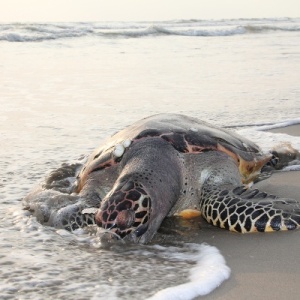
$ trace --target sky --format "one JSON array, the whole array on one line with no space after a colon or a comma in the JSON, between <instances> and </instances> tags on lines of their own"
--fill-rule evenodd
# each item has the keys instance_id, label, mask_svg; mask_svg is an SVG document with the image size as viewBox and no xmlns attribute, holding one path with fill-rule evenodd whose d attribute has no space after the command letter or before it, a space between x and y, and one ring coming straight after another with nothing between
<instances>
[{"instance_id":1,"label":"sky","mask_svg":"<svg viewBox=\"0 0 300 300\"><path fill-rule=\"evenodd\" d=\"M240 18L284 17L300 17L300 0L0 0L0 23L5 22L48 22L99 21L152 21L182 19L217 19Z\"/></svg>"}]
</instances>

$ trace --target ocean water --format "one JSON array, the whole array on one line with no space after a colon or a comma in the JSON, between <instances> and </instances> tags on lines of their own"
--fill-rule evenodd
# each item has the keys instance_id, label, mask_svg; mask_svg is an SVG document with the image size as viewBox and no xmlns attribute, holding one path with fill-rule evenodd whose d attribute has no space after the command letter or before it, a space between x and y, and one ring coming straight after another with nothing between
<instances>
[{"instance_id":1,"label":"ocean water","mask_svg":"<svg viewBox=\"0 0 300 300\"><path fill-rule=\"evenodd\" d=\"M89 153L100 144L101 140L140 118L156 113L167 112L183 113L235 130L255 141L266 151L281 143L289 143L300 151L300 139L289 135L268 133L262 129L300 123L300 19L287 19L181 20L150 23L143 22L93 23L0 24L0 134L1 138L0 157L0 292L3 299L132 299L146 298L165 288L189 282L188 275L193 273L198 263L202 243L208 242L205 235L198 237L196 243L191 244L184 242L177 236L173 239L154 242L149 246L134 245L118 246L107 249L103 248L96 237L83 231L72 234L43 226L22 209L21 199L52 170L64 163L69 163ZM294 169L299 168L296 161Z\"/></svg>"}]
</instances>

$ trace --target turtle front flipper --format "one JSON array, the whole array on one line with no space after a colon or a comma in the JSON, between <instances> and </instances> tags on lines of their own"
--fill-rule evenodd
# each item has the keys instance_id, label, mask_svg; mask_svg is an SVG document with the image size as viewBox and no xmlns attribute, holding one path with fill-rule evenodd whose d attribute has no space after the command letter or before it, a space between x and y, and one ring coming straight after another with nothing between
<instances>
[{"instance_id":1,"label":"turtle front flipper","mask_svg":"<svg viewBox=\"0 0 300 300\"><path fill-rule=\"evenodd\" d=\"M202 189L201 196L202 201L200 205L202 216L210 223L216 226L230 230L243 233L252 232L266 232L284 230L292 230L300 227L300 203L295 200L281 198L262 192L257 189L247 189L242 186L231 189L213 189L208 185L204 185Z\"/></svg>"}]
</instances>

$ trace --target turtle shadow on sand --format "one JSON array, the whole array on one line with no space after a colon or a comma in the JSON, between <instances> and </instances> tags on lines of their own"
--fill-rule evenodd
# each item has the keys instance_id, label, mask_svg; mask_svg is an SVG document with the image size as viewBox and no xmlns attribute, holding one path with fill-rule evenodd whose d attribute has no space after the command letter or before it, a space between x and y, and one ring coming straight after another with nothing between
<instances>
[{"instance_id":1,"label":"turtle shadow on sand","mask_svg":"<svg viewBox=\"0 0 300 300\"><path fill-rule=\"evenodd\" d=\"M92 153L84 163L66 164L51 173L40 186L33 191L23 200L24 208L30 210L40 223L72 231L78 228L96 224L109 233L109 237L142 243L150 242L158 230L160 236L169 232L180 235L199 226L200 215L210 224L240 233L288 230L300 228L300 205L296 200L280 198L251 187L252 183L269 176L274 169L281 168L292 160L300 157L299 153L293 149L275 150L269 153L263 153L257 145L235 133L184 115L174 114L159 114L141 120L110 137L97 149ZM186 223L182 219L194 219ZM178 218L164 219L174 215ZM176 220L173 226L170 220Z\"/></svg>"}]
</instances>

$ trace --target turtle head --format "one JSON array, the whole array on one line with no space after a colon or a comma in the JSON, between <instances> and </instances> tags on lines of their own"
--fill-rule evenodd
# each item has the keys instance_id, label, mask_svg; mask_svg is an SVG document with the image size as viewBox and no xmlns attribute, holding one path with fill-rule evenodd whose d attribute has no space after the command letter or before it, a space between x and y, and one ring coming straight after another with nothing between
<instances>
[{"instance_id":1,"label":"turtle head","mask_svg":"<svg viewBox=\"0 0 300 300\"><path fill-rule=\"evenodd\" d=\"M131 240L134 242L138 242L147 243L155 233L157 229L155 225L159 220L156 219L162 220L165 216L163 214L160 219L159 216L155 210L155 205L153 205L151 197L149 193L141 183L129 179L125 184L118 188L104 199L102 204L96 215L96 221L97 225L110 231L114 237L118 237L122 239Z\"/></svg>"},{"instance_id":2,"label":"turtle head","mask_svg":"<svg viewBox=\"0 0 300 300\"><path fill-rule=\"evenodd\" d=\"M272 158L272 154L267 153L269 154L263 154L259 156L258 156L251 161L247 161L240 157L239 158L239 170L242 177L243 184L247 184L253 182L257 177L260 173L262 168L268 163L269 163Z\"/></svg>"},{"instance_id":3,"label":"turtle head","mask_svg":"<svg viewBox=\"0 0 300 300\"><path fill-rule=\"evenodd\" d=\"M177 200L180 193L181 181L181 166L177 153L171 145L165 141L159 138L146 138L132 144L122 159L120 167L122 171L112 190L103 200L99 210L96 215L96 223L100 226L114 233L113 236L117 236L134 242L145 243L149 242L158 229L161 223Z\"/></svg>"}]
</instances>

